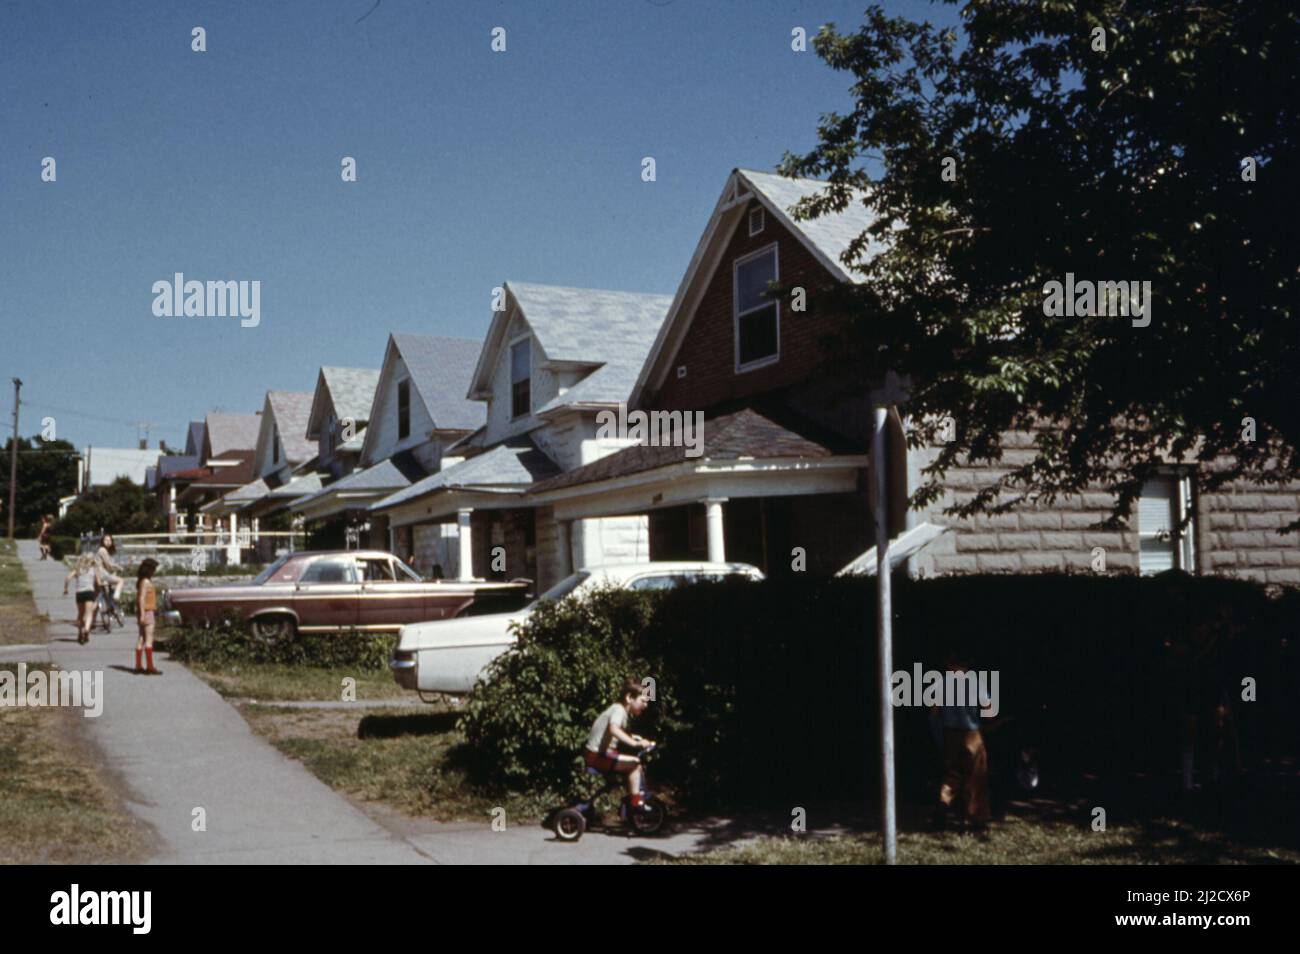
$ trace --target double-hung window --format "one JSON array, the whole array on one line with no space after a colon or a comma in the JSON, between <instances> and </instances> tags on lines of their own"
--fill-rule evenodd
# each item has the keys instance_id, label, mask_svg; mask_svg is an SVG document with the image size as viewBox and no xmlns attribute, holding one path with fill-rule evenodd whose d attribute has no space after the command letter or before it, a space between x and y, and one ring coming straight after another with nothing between
<instances>
[{"instance_id":1,"label":"double-hung window","mask_svg":"<svg viewBox=\"0 0 1300 954\"><path fill-rule=\"evenodd\" d=\"M779 302L768 294L769 284L778 280L777 245L773 244L765 248L737 259L734 264L733 289L736 358L735 368L738 373L776 361L779 357L779 333L780 313Z\"/></svg>"}]
</instances>

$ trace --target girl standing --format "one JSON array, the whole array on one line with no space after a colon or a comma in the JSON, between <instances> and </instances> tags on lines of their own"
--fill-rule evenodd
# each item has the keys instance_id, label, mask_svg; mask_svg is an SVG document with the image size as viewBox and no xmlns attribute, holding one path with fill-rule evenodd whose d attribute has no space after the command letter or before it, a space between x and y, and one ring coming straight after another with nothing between
<instances>
[{"instance_id":1,"label":"girl standing","mask_svg":"<svg viewBox=\"0 0 1300 954\"><path fill-rule=\"evenodd\" d=\"M41 560L46 560L50 558L50 553L51 549L49 537L52 524L52 518L48 515L43 516L37 538L39 546Z\"/></svg>"},{"instance_id":2,"label":"girl standing","mask_svg":"<svg viewBox=\"0 0 1300 954\"><path fill-rule=\"evenodd\" d=\"M139 634L135 651L135 674L161 675L160 671L155 668L153 654L157 598L156 589L152 579L158 565L156 560L150 558L142 561L138 569L137 578L137 613ZM148 668L141 668L141 656L143 650Z\"/></svg>"}]
</instances>

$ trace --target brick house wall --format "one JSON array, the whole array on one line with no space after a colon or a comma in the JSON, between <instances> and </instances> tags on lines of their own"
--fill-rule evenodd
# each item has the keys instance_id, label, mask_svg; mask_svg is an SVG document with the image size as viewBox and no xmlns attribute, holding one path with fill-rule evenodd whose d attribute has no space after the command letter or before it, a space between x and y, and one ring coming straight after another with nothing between
<instances>
[{"instance_id":1,"label":"brick house wall","mask_svg":"<svg viewBox=\"0 0 1300 954\"><path fill-rule=\"evenodd\" d=\"M750 238L747 225L749 210L760 204L752 199L724 251L694 314L693 320L661 389L641 403L646 409L693 410L728 401L754 396L804 381L828 361L823 338L835 329L835 318L812 313L816 289L830 282L829 273L797 237L767 214L762 232ZM808 312L791 312L788 294L780 303L779 326L779 361L737 374L733 298L733 264L737 258L768 246L777 243L777 268L781 286L801 285L808 292ZM687 369L684 377L678 377L679 367Z\"/></svg>"}]
</instances>

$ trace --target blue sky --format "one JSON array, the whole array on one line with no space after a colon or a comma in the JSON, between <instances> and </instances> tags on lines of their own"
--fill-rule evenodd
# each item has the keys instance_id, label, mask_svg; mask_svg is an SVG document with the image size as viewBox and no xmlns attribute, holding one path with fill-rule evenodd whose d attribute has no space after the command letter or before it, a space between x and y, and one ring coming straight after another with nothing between
<instances>
[{"instance_id":1,"label":"blue sky","mask_svg":"<svg viewBox=\"0 0 1300 954\"><path fill-rule=\"evenodd\" d=\"M857 28L865 2L594 0L590 2L413 2L361 0L306 2L6 2L0 13L0 404L7 435L12 376L24 379L23 434L34 434L47 413L77 446L134 446L137 421L154 422L150 442L182 443L185 423L212 409L255 412L267 389L311 390L320 364L378 366L389 330L481 337L489 321L491 288L507 280L673 293L731 167L772 168L785 151L811 147L819 114L849 105L849 76L832 72L813 54L790 51L790 30L830 22ZM188 278L261 281L261 325L243 330L236 319L157 318L150 286L180 271ZM951 19L951 11L918 1L891 4L900 12ZM359 182L341 182L341 157L356 157ZM39 181L44 156L57 159L57 183ZM194 26L207 29L207 53L190 51ZM641 181L641 157L656 158L657 182ZM507 29L507 52L492 53L490 30Z\"/></svg>"}]
</instances>

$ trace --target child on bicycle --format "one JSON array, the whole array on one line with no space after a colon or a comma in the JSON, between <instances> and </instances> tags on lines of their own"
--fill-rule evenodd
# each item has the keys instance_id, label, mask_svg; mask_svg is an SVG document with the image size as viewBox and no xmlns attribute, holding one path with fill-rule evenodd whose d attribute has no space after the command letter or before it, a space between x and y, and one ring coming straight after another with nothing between
<instances>
[{"instance_id":1,"label":"child on bicycle","mask_svg":"<svg viewBox=\"0 0 1300 954\"><path fill-rule=\"evenodd\" d=\"M119 607L123 582L121 577L116 575L124 569L113 559L117 551L112 535L105 532L96 553L95 559L101 575L106 595L111 595L109 602L109 610L116 618L119 625L124 625L124 619Z\"/></svg>"},{"instance_id":2,"label":"child on bicycle","mask_svg":"<svg viewBox=\"0 0 1300 954\"><path fill-rule=\"evenodd\" d=\"M643 687L636 679L628 678L623 683L618 700L600 714L592 725L583 754L588 767L603 773L618 773L626 776L627 786L633 810L642 810L641 780L643 771L638 756L619 753L618 742L640 751L654 746L652 741L627 732L626 726L630 718L642 714L650 701Z\"/></svg>"}]
</instances>

